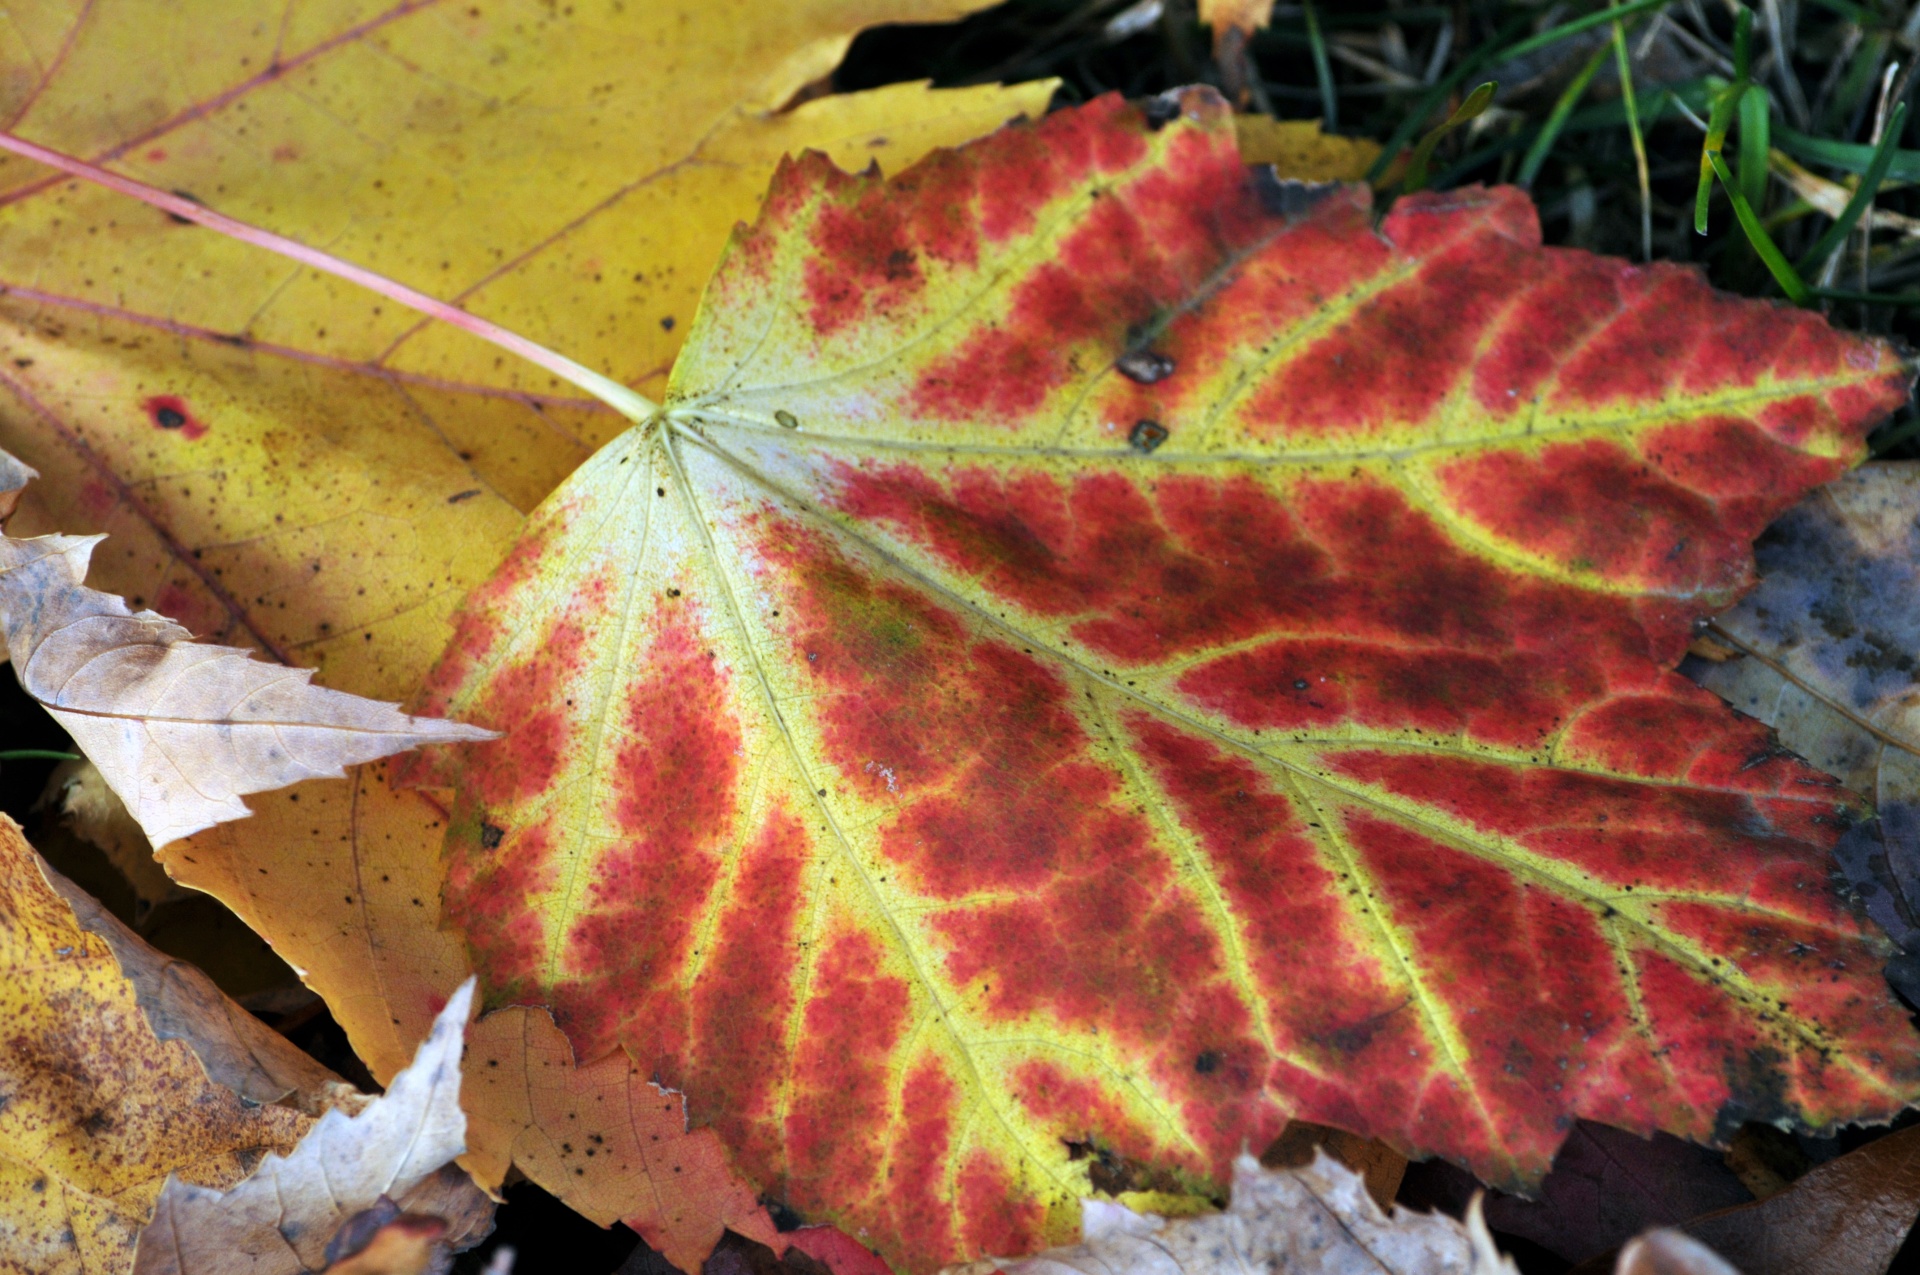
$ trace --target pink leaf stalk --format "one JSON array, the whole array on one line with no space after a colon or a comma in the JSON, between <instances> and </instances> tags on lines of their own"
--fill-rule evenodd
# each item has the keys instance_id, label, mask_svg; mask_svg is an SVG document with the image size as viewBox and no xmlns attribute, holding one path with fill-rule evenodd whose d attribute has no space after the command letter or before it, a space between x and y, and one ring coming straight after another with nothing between
<instances>
[{"instance_id":1,"label":"pink leaf stalk","mask_svg":"<svg viewBox=\"0 0 1920 1275\"><path fill-rule=\"evenodd\" d=\"M429 317L460 328L564 379L636 422L647 420L658 410L655 403L627 387L521 335L384 276L281 235L239 221L193 201L0 130L0 148L134 198L183 219L355 283Z\"/></svg>"}]
</instances>

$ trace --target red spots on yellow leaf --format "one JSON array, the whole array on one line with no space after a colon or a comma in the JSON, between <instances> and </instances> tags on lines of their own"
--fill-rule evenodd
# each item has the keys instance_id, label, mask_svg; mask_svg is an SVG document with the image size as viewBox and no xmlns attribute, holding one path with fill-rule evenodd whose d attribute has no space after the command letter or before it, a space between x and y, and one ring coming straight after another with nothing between
<instances>
[{"instance_id":1,"label":"red spots on yellow leaf","mask_svg":"<svg viewBox=\"0 0 1920 1275\"><path fill-rule=\"evenodd\" d=\"M718 667L695 605L684 598L659 617L609 715L615 739L601 746L612 756L601 826L616 840L594 848L591 870L571 900L563 943L566 976L552 991L555 1016L585 1058L597 1057L625 1039L646 1050L672 1055L686 1044L688 1029L684 992L668 992L688 963L699 925L734 841L741 732L727 689L732 675Z\"/></svg>"},{"instance_id":2,"label":"red spots on yellow leaf","mask_svg":"<svg viewBox=\"0 0 1920 1275\"><path fill-rule=\"evenodd\" d=\"M207 425L195 415L182 398L174 395L162 395L146 398L141 405L154 427L191 441L206 435Z\"/></svg>"},{"instance_id":3,"label":"red spots on yellow leaf","mask_svg":"<svg viewBox=\"0 0 1920 1275\"><path fill-rule=\"evenodd\" d=\"M444 918L462 934L478 968L489 970L488 995L495 1005L539 994L544 972L547 938L543 919L529 902L552 891L562 878L555 862L557 830L549 825L537 825L511 834L484 810L468 811L449 829L443 894Z\"/></svg>"},{"instance_id":4,"label":"red spots on yellow leaf","mask_svg":"<svg viewBox=\"0 0 1920 1275\"><path fill-rule=\"evenodd\" d=\"M473 747L485 749L485 765L468 768L473 795L486 807L512 806L545 792L566 762L574 736L572 707L567 701L570 681L584 656L586 633L579 618L563 612L552 623L539 647L520 660L500 668L488 684L486 694L471 711L471 720L504 733L506 739Z\"/></svg>"},{"instance_id":5,"label":"red spots on yellow leaf","mask_svg":"<svg viewBox=\"0 0 1920 1275\"><path fill-rule=\"evenodd\" d=\"M911 411L937 419L977 419L1014 425L1062 385L1114 358L1149 321L1170 316L1183 300L1211 286L1226 263L1287 226L1264 212L1238 159L1186 134L1175 145L1170 163L1102 190L1040 263L1027 270L1006 301L1007 313L920 371L909 399ZM1073 152L1037 162L1037 171L1075 159ZM1032 135L1041 146L1046 125Z\"/></svg>"},{"instance_id":6,"label":"red spots on yellow leaf","mask_svg":"<svg viewBox=\"0 0 1920 1275\"><path fill-rule=\"evenodd\" d=\"M1506 287L1507 304L1495 330L1490 333L1473 366L1473 401L1478 409L1503 417L1532 412L1543 389L1556 377L1569 349L1575 349L1613 316L1615 308L1605 300L1615 295L1622 274L1633 267L1584 254L1545 250L1543 258L1522 285Z\"/></svg>"},{"instance_id":7,"label":"red spots on yellow leaf","mask_svg":"<svg viewBox=\"0 0 1920 1275\"><path fill-rule=\"evenodd\" d=\"M1032 1251L1043 1238L1044 1210L1032 1195L1019 1189L1020 1184L1003 1161L983 1150L966 1156L955 1172L957 1211L965 1221L961 1251L980 1255Z\"/></svg>"},{"instance_id":8,"label":"red spots on yellow leaf","mask_svg":"<svg viewBox=\"0 0 1920 1275\"><path fill-rule=\"evenodd\" d=\"M1728 733L1744 738L1732 759L1742 772L1750 774L1756 765L1777 761L1764 728L1737 720L1723 703L1705 696L1694 696L1670 682L1649 693L1618 696L1592 707L1570 722L1559 747L1564 758L1606 773L1677 777L1703 782L1737 778L1726 775L1700 773L1695 760L1712 755Z\"/></svg>"},{"instance_id":9,"label":"red spots on yellow leaf","mask_svg":"<svg viewBox=\"0 0 1920 1275\"><path fill-rule=\"evenodd\" d=\"M1031 654L971 635L959 618L903 585L878 582L818 540L800 540L777 550L799 583L795 644L804 652L829 756L845 781L882 805L902 808L876 828L878 847L923 897L991 895L930 917L951 982L975 988L991 1017L1101 1026L1132 1053L1161 1059L1171 1084L1217 1094L1236 1083L1256 1093L1263 1080L1244 1005L1210 985L1224 976L1219 937L1176 875L1121 772L1081 725L1065 680ZM965 736L975 743L958 758L928 754L924 741ZM1197 1073L1193 1062L1211 1051L1217 1064Z\"/></svg>"},{"instance_id":10,"label":"red spots on yellow leaf","mask_svg":"<svg viewBox=\"0 0 1920 1275\"><path fill-rule=\"evenodd\" d=\"M89 476L80 482L77 489L77 502L81 510L96 523L105 519L120 503L121 495L115 488L95 477ZM171 616L172 612L162 612Z\"/></svg>"},{"instance_id":11,"label":"red spots on yellow leaf","mask_svg":"<svg viewBox=\"0 0 1920 1275\"><path fill-rule=\"evenodd\" d=\"M1348 720L1389 730L1422 731L1441 738L1463 737L1522 747L1536 745L1550 728L1555 713L1590 681L1586 671L1545 653L1472 654L1444 648L1405 649L1390 643L1311 639L1279 640L1204 664L1180 678L1179 689L1196 703L1244 725L1287 731L1329 730Z\"/></svg>"},{"instance_id":12,"label":"red spots on yellow leaf","mask_svg":"<svg viewBox=\"0 0 1920 1275\"><path fill-rule=\"evenodd\" d=\"M1831 334L1812 317L1716 298L1696 275L1545 249L1524 196L1481 189L1402 199L1375 233L1362 189L1311 198L1243 171L1221 105L1188 95L1183 119L1156 130L1117 98L1021 127L883 182L807 156L787 166L712 286L666 417L643 428L631 457L680 453L695 505L648 500L643 536L626 482L564 488L495 584L476 592L430 696L510 735L470 751L449 849L447 910L501 994L551 1002L582 1056L621 1047L718 1131L771 1193L919 1267L1058 1239L1080 1173L1061 1141L1199 1181L1297 1115L1460 1158L1501 1183L1535 1178L1578 1116L1707 1137L1718 1119L1884 1117L1920 1088L1909 1032L1871 966L1885 954L1830 891L1825 848L1856 810L1763 734L1669 673L1698 618L1745 580L1747 539L1797 492L1841 468L1904 383L1889 350ZM648 591L611 631L606 527L628 536ZM558 734L544 714L585 687L604 705ZM577 661L560 614L592 619L594 655ZM700 600L732 591L726 609L651 586L663 568Z\"/></svg>"},{"instance_id":13,"label":"red spots on yellow leaf","mask_svg":"<svg viewBox=\"0 0 1920 1275\"><path fill-rule=\"evenodd\" d=\"M1824 885L1826 854L1818 848L1819 822L1830 818L1834 808L1825 785L1805 796L1687 791L1670 782L1643 783L1610 775L1355 749L1327 755L1339 776L1379 788L1472 840L1484 841L1488 835L1582 874L1602 890L1685 890L1711 879L1737 896L1762 861L1795 877L1811 915L1836 916L1838 905Z\"/></svg>"},{"instance_id":14,"label":"red spots on yellow leaf","mask_svg":"<svg viewBox=\"0 0 1920 1275\"><path fill-rule=\"evenodd\" d=\"M1537 254L1486 226L1470 222L1447 225L1416 271L1376 296L1328 333L1304 344L1250 399L1244 411L1267 433L1357 434L1430 418L1472 367L1475 350L1508 303L1510 292L1489 290L1488 277L1501 276L1513 290L1523 289L1536 268Z\"/></svg>"},{"instance_id":15,"label":"red spots on yellow leaf","mask_svg":"<svg viewBox=\"0 0 1920 1275\"><path fill-rule=\"evenodd\" d=\"M967 154L978 166L977 182L982 194L978 212L982 234L990 241L1001 242L1034 229L1036 213L1060 196L1076 189L1090 178L1119 172L1145 158L1148 148L1137 127L1138 111L1115 94L1099 98L1084 110L1051 114L1031 128L1004 131L1005 146L973 149Z\"/></svg>"},{"instance_id":16,"label":"red spots on yellow leaf","mask_svg":"<svg viewBox=\"0 0 1920 1275\"><path fill-rule=\"evenodd\" d=\"M1284 504L1253 480L1213 481L1172 477L1151 494L1122 474L1095 473L1066 482L1042 472L1009 476L983 467L957 470L943 483L916 466L841 469L836 502L845 513L893 526L992 593L1044 616L1082 616L1071 632L1103 656L1130 664L1151 664L1194 647L1245 637L1287 620L1304 623L1314 604L1307 587L1324 575L1324 552L1302 536Z\"/></svg>"},{"instance_id":17,"label":"red spots on yellow leaf","mask_svg":"<svg viewBox=\"0 0 1920 1275\"><path fill-rule=\"evenodd\" d=\"M688 1089L691 1117L720 1129L747 1168L769 1181L777 1175L780 1159L779 1096L788 1061L787 1024L796 990L794 954L809 865L816 850L800 821L783 805L766 813L756 833L745 841L710 948L694 959L700 975L690 991L692 1043L676 1058L647 1040L633 1039L634 1053L659 1055L664 1078ZM664 985L652 989L655 996L674 995L676 990Z\"/></svg>"},{"instance_id":18,"label":"red spots on yellow leaf","mask_svg":"<svg viewBox=\"0 0 1920 1275\"><path fill-rule=\"evenodd\" d=\"M884 316L926 286L915 242L907 236L898 203L885 198L885 188L867 187L864 198L847 204L829 203L821 209L813 230L815 252L805 264L805 287L810 303L809 318L821 336L828 336L856 322L877 315Z\"/></svg>"},{"instance_id":19,"label":"red spots on yellow leaf","mask_svg":"<svg viewBox=\"0 0 1920 1275\"><path fill-rule=\"evenodd\" d=\"M804 1211L838 1208L845 1200L865 1197L878 1178L884 1154L877 1132L886 1127L892 1111L886 1084L891 1058L908 1026L909 987L876 939L862 930L844 930L825 937L813 971L817 989L804 1010L803 1029L790 1074L790 1100L784 1129L790 1200Z\"/></svg>"},{"instance_id":20,"label":"red spots on yellow leaf","mask_svg":"<svg viewBox=\"0 0 1920 1275\"><path fill-rule=\"evenodd\" d=\"M1775 503L1771 493L1782 487L1813 486L1830 480L1845 469L1844 457L1823 457L1796 450L1786 440L1798 430L1783 428L1766 428L1736 416L1700 419L1649 429L1637 441L1638 452L1672 481L1713 501L1724 524L1743 540L1758 532L1770 516ZM1826 407L1809 396L1781 403L1788 411L1810 410L1824 430Z\"/></svg>"},{"instance_id":21,"label":"red spots on yellow leaf","mask_svg":"<svg viewBox=\"0 0 1920 1275\"><path fill-rule=\"evenodd\" d=\"M928 1058L912 1065L901 1088L899 1133L883 1209L892 1233L888 1247L894 1251L955 1251L954 1217L956 1202L949 1188L949 1167L957 1124L961 1123L963 1092L940 1061Z\"/></svg>"},{"instance_id":22,"label":"red spots on yellow leaf","mask_svg":"<svg viewBox=\"0 0 1920 1275\"><path fill-rule=\"evenodd\" d=\"M1535 453L1493 451L1447 464L1437 472L1451 502L1472 520L1503 538L1569 568L1642 584L1650 590L1725 593L1743 581L1750 557L1745 541L1727 534L1721 510L1703 495L1675 483L1615 443L1596 439L1548 446ZM1609 512L1598 524L1595 520L1603 507Z\"/></svg>"},{"instance_id":23,"label":"red spots on yellow leaf","mask_svg":"<svg viewBox=\"0 0 1920 1275\"><path fill-rule=\"evenodd\" d=\"M188 588L183 583L170 580L161 586L151 601L151 609L179 624L197 637L204 638L215 637L223 633L229 620L222 612L217 599L205 590Z\"/></svg>"}]
</instances>

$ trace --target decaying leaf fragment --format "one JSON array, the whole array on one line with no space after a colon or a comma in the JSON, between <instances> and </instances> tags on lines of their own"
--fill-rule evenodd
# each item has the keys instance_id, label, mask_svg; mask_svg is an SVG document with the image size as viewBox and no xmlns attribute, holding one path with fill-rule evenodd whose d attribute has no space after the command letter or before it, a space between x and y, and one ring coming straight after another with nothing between
<instances>
[{"instance_id":1,"label":"decaying leaf fragment","mask_svg":"<svg viewBox=\"0 0 1920 1275\"><path fill-rule=\"evenodd\" d=\"M0 820L0 1086L0 1268L44 1275L122 1275L132 1269L135 1238L169 1177L219 1188L241 1181L266 1151L290 1149L312 1122L289 1107L254 1104L212 1080L186 1040L157 1038L108 943L83 927L12 820Z\"/></svg>"},{"instance_id":2,"label":"decaying leaf fragment","mask_svg":"<svg viewBox=\"0 0 1920 1275\"><path fill-rule=\"evenodd\" d=\"M20 685L64 727L122 800L155 846L249 813L240 796L316 777L343 775L343 767L427 743L490 738L490 732L474 727L407 716L393 706L310 685L311 671L263 663L243 649L195 643L186 629L151 611L132 612L121 597L84 587L89 558L102 537L51 536L23 540L0 536L0 620Z\"/></svg>"},{"instance_id":3,"label":"decaying leaf fragment","mask_svg":"<svg viewBox=\"0 0 1920 1275\"><path fill-rule=\"evenodd\" d=\"M353 1045L377 1076L397 1073L451 990L472 973L460 940L438 925L444 813L428 795L391 788L382 762L356 770L346 783L308 783L290 791L276 827L276 854L263 857L252 823L227 824L161 851L172 872L220 895L250 924L271 923L278 947L299 961L310 985L323 990L337 1019L356 1024ZM781 1251L784 1241L758 1198L761 1188L741 1178L713 1128L689 1129L683 1096L665 1089L623 1052L582 1060L545 1009L512 1006L484 1016L471 1027L462 1102L469 1119L467 1166L483 1184L498 1185L514 1165L601 1226L623 1221L682 1271L696 1271L726 1229ZM314 888L318 882L354 882L352 889Z\"/></svg>"},{"instance_id":4,"label":"decaying leaf fragment","mask_svg":"<svg viewBox=\"0 0 1920 1275\"><path fill-rule=\"evenodd\" d=\"M205 972L154 949L86 892L62 876L50 873L51 884L69 906L79 927L106 942L157 1039L185 1041L213 1080L253 1104L281 1104L314 1118L338 1106L354 1112L368 1101L360 1092L223 994Z\"/></svg>"},{"instance_id":5,"label":"decaying leaf fragment","mask_svg":"<svg viewBox=\"0 0 1920 1275\"><path fill-rule=\"evenodd\" d=\"M1274 0L1199 0L1199 15L1202 22L1214 27L1216 31L1231 29L1246 35L1269 24Z\"/></svg>"},{"instance_id":6,"label":"decaying leaf fragment","mask_svg":"<svg viewBox=\"0 0 1920 1275\"><path fill-rule=\"evenodd\" d=\"M985 1260L950 1269L945 1275L1207 1275L1241 1275L1252 1270L1301 1275L1514 1275L1515 1269L1495 1248L1475 1205L1465 1225L1443 1214L1416 1213L1397 1206L1388 1215L1369 1195L1363 1178L1323 1151L1306 1167L1270 1171L1245 1154L1236 1159L1226 1211L1170 1221L1102 1200L1083 1200L1082 1243L1015 1260Z\"/></svg>"},{"instance_id":7,"label":"decaying leaf fragment","mask_svg":"<svg viewBox=\"0 0 1920 1275\"><path fill-rule=\"evenodd\" d=\"M1685 671L1736 707L1775 728L1783 745L1874 801L1879 820L1848 835L1838 847L1842 865L1869 914L1909 953L1920 949L1920 612L1912 603L1920 593L1920 463L1882 462L1865 466L1818 489L1771 526L1757 543L1760 584L1736 606L1714 617L1694 648L1716 657L1690 660ZM1896 971L1903 985L1920 991L1920 969L1903 961Z\"/></svg>"},{"instance_id":8,"label":"decaying leaf fragment","mask_svg":"<svg viewBox=\"0 0 1920 1275\"><path fill-rule=\"evenodd\" d=\"M1306 182L1361 181L1380 154L1381 147L1370 139L1345 137L1324 132L1316 120L1280 120L1267 115L1243 114L1235 116L1234 124L1241 154L1248 164L1272 164L1280 178Z\"/></svg>"},{"instance_id":9,"label":"decaying leaf fragment","mask_svg":"<svg viewBox=\"0 0 1920 1275\"><path fill-rule=\"evenodd\" d=\"M15 508L22 492L30 481L37 476L37 472L7 452L0 450L0 520L4 520Z\"/></svg>"},{"instance_id":10,"label":"decaying leaf fragment","mask_svg":"<svg viewBox=\"0 0 1920 1275\"><path fill-rule=\"evenodd\" d=\"M412 1062L383 1093L354 1115L333 1109L319 1119L291 1152L269 1155L248 1179L223 1191L170 1178L156 1203L152 1222L141 1235L134 1269L137 1275L290 1275L323 1270L332 1262L326 1249L344 1224L385 1197L404 1211L410 1191L432 1183L435 1174L465 1151L465 1119L460 1108L461 1058L474 989L468 982L451 997Z\"/></svg>"},{"instance_id":11,"label":"decaying leaf fragment","mask_svg":"<svg viewBox=\"0 0 1920 1275\"><path fill-rule=\"evenodd\" d=\"M1576 1117L1706 1141L1753 1114L1810 1125L1889 1116L1920 1095L1916 1038L1878 972L1891 948L1830 888L1829 845L1864 803L1773 748L1767 732L1673 672L1695 623L1749 582L1751 538L1800 493L1846 469L1908 382L1895 352L1797 311L1715 295L1696 273L1547 248L1519 191L1470 189L1401 200L1376 227L1363 187L1304 192L1244 166L1219 97L1194 91L1141 110L1110 98L937 155L886 181L806 159L787 166L712 281L660 414L602 450L548 498L494 579L471 595L426 703L506 732L421 769L454 785L442 905L495 1003L545 1003L582 1060L625 1056L679 1091L757 1178L805 1218L834 1221L907 1269L1044 1245L1071 1227L1096 1167L1122 1166L1109 1190L1205 1190L1291 1117L1341 1127L1523 1189L1542 1175Z\"/></svg>"}]
</instances>

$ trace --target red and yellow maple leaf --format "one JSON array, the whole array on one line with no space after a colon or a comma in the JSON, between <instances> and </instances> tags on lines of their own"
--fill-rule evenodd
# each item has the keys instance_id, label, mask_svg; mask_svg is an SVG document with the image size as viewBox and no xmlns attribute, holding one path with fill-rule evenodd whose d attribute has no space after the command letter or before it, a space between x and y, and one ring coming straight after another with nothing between
<instances>
[{"instance_id":1,"label":"red and yellow maple leaf","mask_svg":"<svg viewBox=\"0 0 1920 1275\"><path fill-rule=\"evenodd\" d=\"M1878 974L1888 947L1827 885L1829 842L1861 806L1672 670L1693 623L1749 581L1749 541L1776 511L1859 457L1863 432L1907 392L1893 352L1792 310L1715 295L1694 272L1544 248L1524 195L1480 189L1402 200L1375 231L1363 189L1289 186L1243 168L1219 100L1200 92L1144 112L1108 100L930 158L892 181L844 175L816 157L787 166L711 284L659 415L600 452L546 502L497 576L469 599L431 705L510 734L445 759L456 787L445 903L497 1002L547 1003L584 1060L622 1050L681 1090L759 1179L806 1215L827 1215L909 1266L1025 1248L1070 1230L1093 1148L1175 1182L1219 1182L1234 1153L1298 1115L1462 1161L1495 1185L1535 1181L1576 1116L1708 1140L1732 1121L1885 1118L1920 1093L1920 1044Z\"/></svg>"}]
</instances>

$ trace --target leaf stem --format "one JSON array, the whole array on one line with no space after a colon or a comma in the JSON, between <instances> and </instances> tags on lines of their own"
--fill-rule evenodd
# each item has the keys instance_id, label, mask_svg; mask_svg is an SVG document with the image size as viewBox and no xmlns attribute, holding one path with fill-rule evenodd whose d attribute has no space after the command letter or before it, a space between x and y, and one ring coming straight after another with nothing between
<instances>
[{"instance_id":1,"label":"leaf stem","mask_svg":"<svg viewBox=\"0 0 1920 1275\"><path fill-rule=\"evenodd\" d=\"M213 211L196 202L8 133L0 130L0 148L152 205L174 216L352 282L429 317L460 328L560 377L638 423L656 414L658 405L627 387L521 335L384 276L288 238Z\"/></svg>"}]
</instances>

